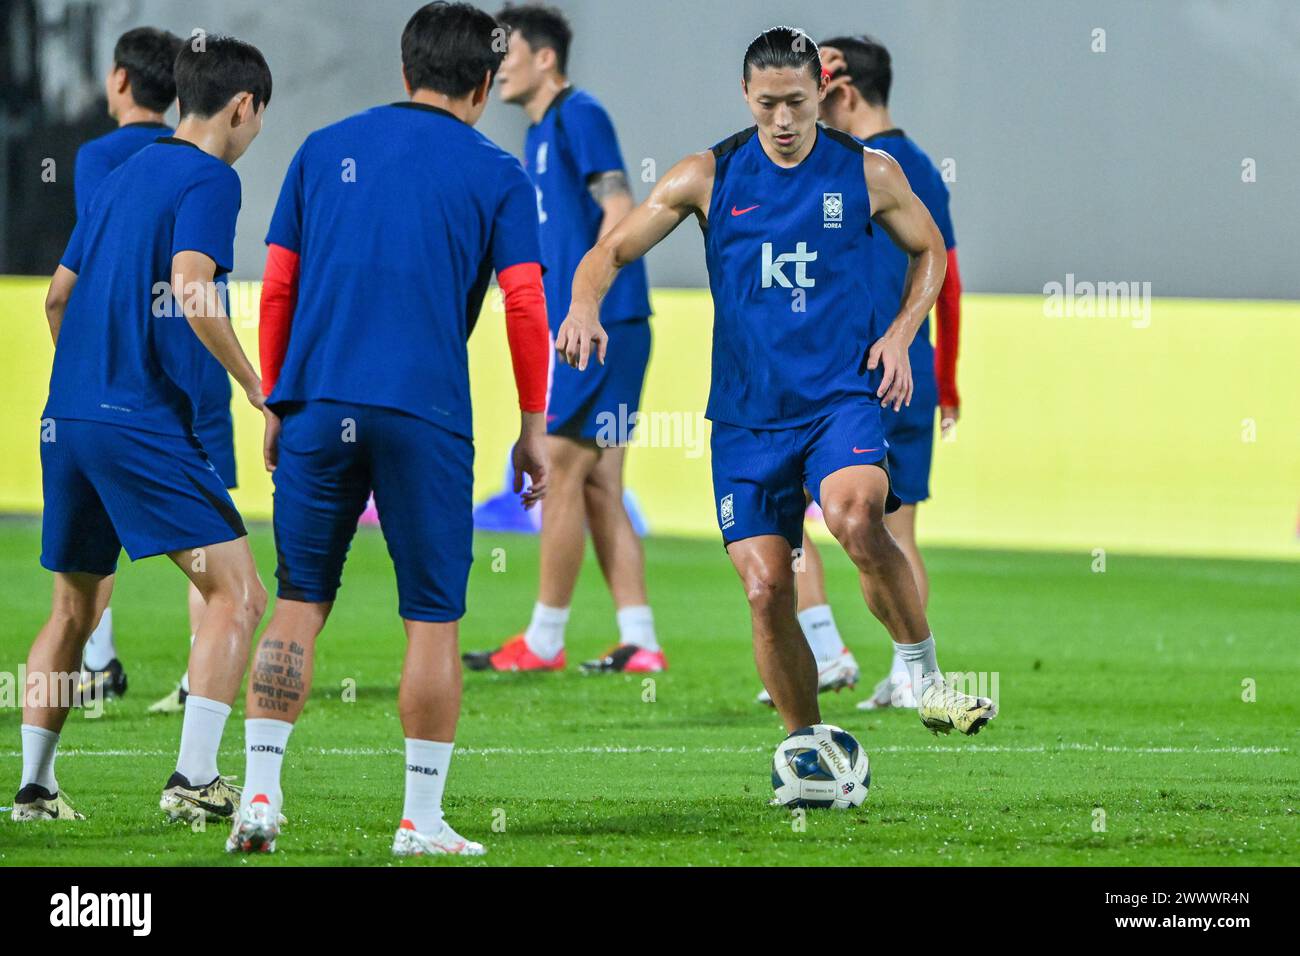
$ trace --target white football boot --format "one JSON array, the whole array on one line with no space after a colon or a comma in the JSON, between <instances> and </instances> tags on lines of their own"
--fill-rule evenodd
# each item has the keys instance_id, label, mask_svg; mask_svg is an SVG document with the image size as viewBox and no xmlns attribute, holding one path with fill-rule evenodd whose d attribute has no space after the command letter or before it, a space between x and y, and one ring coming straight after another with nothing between
<instances>
[{"instance_id":1,"label":"white football boot","mask_svg":"<svg viewBox=\"0 0 1300 956\"><path fill-rule=\"evenodd\" d=\"M853 688L859 679L860 671L855 659L850 651L846 648L838 655L829 661L818 663L818 692L839 691L844 688ZM767 706L774 706L769 692L764 688L757 696L757 702Z\"/></svg>"},{"instance_id":2,"label":"white football boot","mask_svg":"<svg viewBox=\"0 0 1300 956\"><path fill-rule=\"evenodd\" d=\"M411 821L404 819L396 832L392 847L392 854L400 857L434 855L482 856L487 852L482 844L468 840L457 833L444 820L436 832L428 834L417 831Z\"/></svg>"},{"instance_id":3,"label":"white football boot","mask_svg":"<svg viewBox=\"0 0 1300 956\"><path fill-rule=\"evenodd\" d=\"M241 807L236 817L231 833L226 842L226 853L273 853L283 817L273 813L267 795L257 793L246 806Z\"/></svg>"},{"instance_id":4,"label":"white football boot","mask_svg":"<svg viewBox=\"0 0 1300 956\"><path fill-rule=\"evenodd\" d=\"M912 681L907 676L897 677L892 673L877 684L871 696L867 699L858 703L857 710L872 710L890 708L915 709L918 705Z\"/></svg>"}]
</instances>

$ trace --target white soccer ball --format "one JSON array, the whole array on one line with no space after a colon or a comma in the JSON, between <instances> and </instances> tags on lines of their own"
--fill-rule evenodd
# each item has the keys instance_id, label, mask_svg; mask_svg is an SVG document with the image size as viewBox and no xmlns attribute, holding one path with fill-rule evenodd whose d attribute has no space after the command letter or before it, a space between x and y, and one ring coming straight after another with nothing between
<instances>
[{"instance_id":1,"label":"white soccer ball","mask_svg":"<svg viewBox=\"0 0 1300 956\"><path fill-rule=\"evenodd\" d=\"M819 724L794 730L777 748L773 760L772 783L777 801L781 806L796 807L845 809L861 805L866 799L870 783L870 772L868 756L857 740L845 730L830 724Z\"/></svg>"}]
</instances>

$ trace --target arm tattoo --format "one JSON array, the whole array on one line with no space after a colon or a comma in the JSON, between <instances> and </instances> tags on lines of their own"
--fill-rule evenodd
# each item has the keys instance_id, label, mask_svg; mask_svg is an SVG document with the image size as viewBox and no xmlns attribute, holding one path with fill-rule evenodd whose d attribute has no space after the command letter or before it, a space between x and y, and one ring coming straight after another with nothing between
<instances>
[{"instance_id":1,"label":"arm tattoo","mask_svg":"<svg viewBox=\"0 0 1300 956\"><path fill-rule=\"evenodd\" d=\"M599 204L607 197L619 194L631 194L630 186L625 173L621 170L616 170L594 174L587 179L588 190L593 199Z\"/></svg>"}]
</instances>

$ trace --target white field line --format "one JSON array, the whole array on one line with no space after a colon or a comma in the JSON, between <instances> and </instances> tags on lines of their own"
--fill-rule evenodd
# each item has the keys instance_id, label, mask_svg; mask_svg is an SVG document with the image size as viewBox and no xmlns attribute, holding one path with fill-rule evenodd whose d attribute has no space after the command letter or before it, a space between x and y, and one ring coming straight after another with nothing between
<instances>
[{"instance_id":1,"label":"white field line","mask_svg":"<svg viewBox=\"0 0 1300 956\"><path fill-rule=\"evenodd\" d=\"M1080 743L1068 743L1049 746L958 745L954 746L885 746L869 748L869 753L915 754L974 753L1024 754L1084 753L1202 755L1223 754L1253 756L1291 753L1287 747L1137 747ZM708 754L736 755L764 753L771 749L767 744L745 747L598 746L540 748L518 747L457 747L456 756L557 756L654 754L663 755ZM176 750L118 749L93 750L61 747L59 757L174 757ZM401 756L404 752L401 748L333 748L308 747L294 749L297 753L318 756L369 757ZM21 759L21 751L0 751L1 758ZM226 754L240 752L227 749Z\"/></svg>"}]
</instances>

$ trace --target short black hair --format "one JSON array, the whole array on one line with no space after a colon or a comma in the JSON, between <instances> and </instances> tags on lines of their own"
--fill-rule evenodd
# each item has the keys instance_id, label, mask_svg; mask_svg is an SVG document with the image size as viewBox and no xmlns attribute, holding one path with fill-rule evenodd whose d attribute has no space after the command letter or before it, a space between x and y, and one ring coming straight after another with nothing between
<instances>
[{"instance_id":1,"label":"short black hair","mask_svg":"<svg viewBox=\"0 0 1300 956\"><path fill-rule=\"evenodd\" d=\"M113 67L125 70L132 97L138 105L155 112L164 113L176 98L176 86L173 72L175 60L183 43L181 38L165 30L149 27L140 27L126 32L118 39L113 51Z\"/></svg>"},{"instance_id":2,"label":"short black hair","mask_svg":"<svg viewBox=\"0 0 1300 956\"><path fill-rule=\"evenodd\" d=\"M804 69L820 83L821 67L818 45L801 29L782 25L769 28L753 40L746 50L743 62L743 76L747 83L750 79L754 69L781 68Z\"/></svg>"},{"instance_id":3,"label":"short black hair","mask_svg":"<svg viewBox=\"0 0 1300 956\"><path fill-rule=\"evenodd\" d=\"M272 76L264 57L255 46L229 36L210 35L202 38L202 43L196 38L183 44L175 62L174 74L181 116L211 117L222 110L234 95L244 92L252 93L254 111L271 100Z\"/></svg>"},{"instance_id":4,"label":"short black hair","mask_svg":"<svg viewBox=\"0 0 1300 956\"><path fill-rule=\"evenodd\" d=\"M892 67L890 54L886 47L872 36L863 35L837 37L823 41L824 46L836 48L843 53L846 66L837 75L848 74L851 83L859 92L867 103L873 106L887 106L892 82Z\"/></svg>"},{"instance_id":5,"label":"short black hair","mask_svg":"<svg viewBox=\"0 0 1300 956\"><path fill-rule=\"evenodd\" d=\"M572 39L572 29L565 15L557 8L540 4L513 5L509 4L497 14L497 19L511 31L517 31L534 50L548 48L555 52L558 72L566 75L569 50Z\"/></svg>"},{"instance_id":6,"label":"short black hair","mask_svg":"<svg viewBox=\"0 0 1300 956\"><path fill-rule=\"evenodd\" d=\"M401 38L401 52L403 73L411 90L425 89L455 98L463 97L479 86L486 73L496 73L505 55L508 37L506 30L490 15L472 4L439 0L422 6L408 21Z\"/></svg>"}]
</instances>

